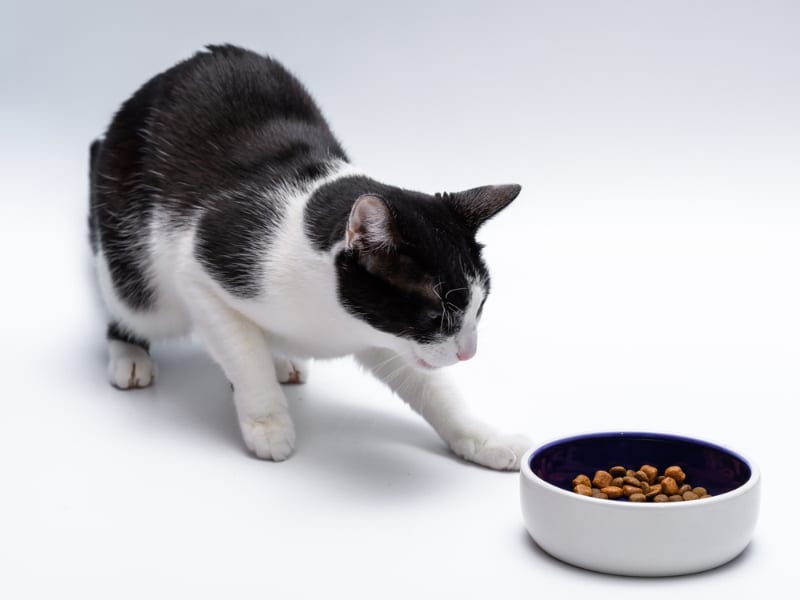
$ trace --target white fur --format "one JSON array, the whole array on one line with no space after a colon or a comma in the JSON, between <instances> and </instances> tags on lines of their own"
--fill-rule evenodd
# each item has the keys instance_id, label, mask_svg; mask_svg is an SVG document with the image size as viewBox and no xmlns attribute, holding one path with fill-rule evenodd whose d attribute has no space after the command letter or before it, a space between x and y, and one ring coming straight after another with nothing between
<instances>
[{"instance_id":1,"label":"white fur","mask_svg":"<svg viewBox=\"0 0 800 600\"><path fill-rule=\"evenodd\" d=\"M403 356L386 349L371 348L358 354L356 358L361 365L383 381L431 425L456 454L467 460L498 470L518 470L523 453L530 447L530 441L523 436L503 436L484 423L474 418L466 411L457 389L450 384L440 371L423 372L410 366Z\"/></svg>"},{"instance_id":2,"label":"white fur","mask_svg":"<svg viewBox=\"0 0 800 600\"><path fill-rule=\"evenodd\" d=\"M308 361L296 358L289 359L281 357L274 357L274 366L278 382L284 384L302 384L307 382L308 374Z\"/></svg>"},{"instance_id":3,"label":"white fur","mask_svg":"<svg viewBox=\"0 0 800 600\"><path fill-rule=\"evenodd\" d=\"M452 449L463 458L497 469L517 469L528 440L502 437L466 414L456 392L435 368L457 363L459 353L474 354L478 310L485 290L478 280L470 284L470 301L464 313L464 325L458 334L437 344L423 345L382 332L347 313L338 301L334 257L345 245L344 239L329 252L316 251L304 232L304 208L312 192L327 181L358 172L346 164L339 164L333 174L309 188L283 190L287 208L268 252L263 271L262 295L248 300L233 296L216 283L194 257L194 225L170 233L157 215L150 233L150 274L156 285L155 309L145 312L132 311L116 296L102 251L96 257L101 291L109 312L136 333L150 340L195 332L234 386L234 399L245 444L260 458L285 460L294 448L295 433L280 382L303 382L306 370L301 358L329 358L352 355L394 390L433 426ZM133 346L111 341L113 370L112 383L124 382Z\"/></svg>"},{"instance_id":4,"label":"white fur","mask_svg":"<svg viewBox=\"0 0 800 600\"><path fill-rule=\"evenodd\" d=\"M127 389L147 387L152 383L155 377L155 365L146 350L138 346L115 340L110 340L108 345L109 353L108 375L110 383L120 389Z\"/></svg>"},{"instance_id":5,"label":"white fur","mask_svg":"<svg viewBox=\"0 0 800 600\"><path fill-rule=\"evenodd\" d=\"M189 334L192 328L185 302L176 277L176 272L184 266L193 261L193 227L182 231L175 232L164 226L164 218L156 212L148 237L150 250L148 254L149 262L141 266L146 270L149 278L154 284L156 294L155 309L143 312L132 310L124 301L119 298L113 286L108 264L101 248L96 252L95 263L101 296L110 314L139 335L150 340L155 340L182 336Z\"/></svg>"}]
</instances>

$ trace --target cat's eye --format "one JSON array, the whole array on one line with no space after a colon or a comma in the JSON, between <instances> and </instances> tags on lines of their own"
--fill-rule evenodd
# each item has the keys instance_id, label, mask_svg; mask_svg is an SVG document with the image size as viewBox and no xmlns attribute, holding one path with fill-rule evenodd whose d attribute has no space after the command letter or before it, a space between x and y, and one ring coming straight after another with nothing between
<instances>
[{"instance_id":1,"label":"cat's eye","mask_svg":"<svg viewBox=\"0 0 800 600\"><path fill-rule=\"evenodd\" d=\"M441 322L443 316L443 312L431 310L426 312L425 316L426 320L432 324L437 324Z\"/></svg>"}]
</instances>

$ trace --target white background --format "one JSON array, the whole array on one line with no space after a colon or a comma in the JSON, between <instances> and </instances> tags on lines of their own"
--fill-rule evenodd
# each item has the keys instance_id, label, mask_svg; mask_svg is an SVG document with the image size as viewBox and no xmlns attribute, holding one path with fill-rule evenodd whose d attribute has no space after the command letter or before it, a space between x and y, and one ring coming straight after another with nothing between
<instances>
[{"instance_id":1,"label":"white background","mask_svg":"<svg viewBox=\"0 0 800 600\"><path fill-rule=\"evenodd\" d=\"M0 598L406 598L628 597L752 597L766 589L794 589L798 528L797 437L800 221L800 8L794 2L669 2L383 3L157 2L3 2L0 29L0 353ZM425 423L347 360L314 365L309 385L287 389L299 433L295 456L281 465L251 459L240 441L227 383L218 368L188 341L153 348L161 373L153 389L122 394L105 380L104 322L93 291L86 231L88 143L104 129L117 106L149 77L208 43L228 41L271 53L296 73L316 97L356 164L386 182L433 192L507 181L523 184L521 198L480 232L494 281L475 360L450 370L476 412L504 430L529 434L536 443L578 431L639 429L673 432L716 440L750 456L764 471L762 514L751 546L735 562L707 574L662 580L630 579L588 573L553 560L531 543L521 523L517 475L492 472L455 460ZM613 540L596 540L588 527L584 543L613 545Z\"/></svg>"}]
</instances>

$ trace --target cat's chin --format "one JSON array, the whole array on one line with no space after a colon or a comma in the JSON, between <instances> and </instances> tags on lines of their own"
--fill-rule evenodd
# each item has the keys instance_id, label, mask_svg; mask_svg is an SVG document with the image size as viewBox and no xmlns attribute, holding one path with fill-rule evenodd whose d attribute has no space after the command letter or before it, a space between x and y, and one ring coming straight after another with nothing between
<instances>
[{"instance_id":1,"label":"cat's chin","mask_svg":"<svg viewBox=\"0 0 800 600\"><path fill-rule=\"evenodd\" d=\"M415 349L407 359L408 363L419 371L428 372L436 371L456 363L456 360L451 361L444 364L435 364L424 358Z\"/></svg>"}]
</instances>

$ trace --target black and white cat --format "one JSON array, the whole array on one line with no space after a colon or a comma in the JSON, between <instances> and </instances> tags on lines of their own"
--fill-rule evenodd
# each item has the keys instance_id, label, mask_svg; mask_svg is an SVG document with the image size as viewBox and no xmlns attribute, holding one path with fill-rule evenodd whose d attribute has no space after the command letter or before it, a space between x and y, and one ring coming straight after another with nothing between
<instances>
[{"instance_id":1,"label":"black and white cat","mask_svg":"<svg viewBox=\"0 0 800 600\"><path fill-rule=\"evenodd\" d=\"M524 436L502 436L464 411L457 389L448 384L439 369L475 355L478 323L489 289L489 276L474 235L481 224L508 205L520 193L519 185L488 186L451 194L428 195L378 183L354 168L307 91L279 62L233 46L212 46L146 82L117 112L103 138L92 143L90 235L102 297L108 310L109 380L124 390L151 385L156 371L148 352L150 341L195 332L230 380L244 442L259 458L284 461L294 449L295 431L280 384L304 382L308 359L352 355L427 420L458 456L495 469L517 469L529 442Z\"/></svg>"}]
</instances>

